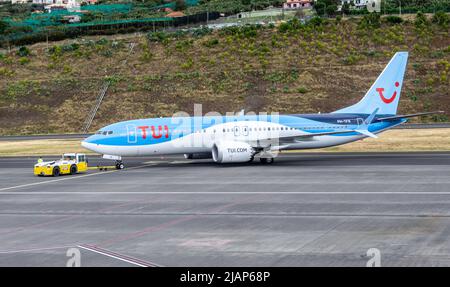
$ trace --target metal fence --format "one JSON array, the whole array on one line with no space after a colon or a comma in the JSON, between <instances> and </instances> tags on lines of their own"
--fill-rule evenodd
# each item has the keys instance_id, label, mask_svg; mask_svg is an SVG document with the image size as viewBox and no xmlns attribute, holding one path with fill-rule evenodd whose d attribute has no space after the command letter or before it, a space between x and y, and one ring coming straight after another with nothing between
<instances>
[{"instance_id":1,"label":"metal fence","mask_svg":"<svg viewBox=\"0 0 450 287\"><path fill-rule=\"evenodd\" d=\"M35 26L32 31L26 31L8 35L4 35L0 37L0 47L6 47L24 45L50 40L51 41L56 41L69 38L73 38L84 35L99 35L110 34L127 33L139 31L163 29L205 22L209 20L214 20L220 18L220 13L216 12L202 13L180 17L161 17L134 19L129 19L102 21L95 21L83 23L75 23L56 26L42 26L44 27Z\"/></svg>"}]
</instances>

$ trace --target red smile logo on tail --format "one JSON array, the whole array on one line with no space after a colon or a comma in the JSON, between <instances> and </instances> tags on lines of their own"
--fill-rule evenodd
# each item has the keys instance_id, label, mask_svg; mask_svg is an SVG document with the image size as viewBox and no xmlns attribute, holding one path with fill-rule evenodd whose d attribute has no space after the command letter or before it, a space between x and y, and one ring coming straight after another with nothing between
<instances>
[{"instance_id":1,"label":"red smile logo on tail","mask_svg":"<svg viewBox=\"0 0 450 287\"><path fill-rule=\"evenodd\" d=\"M376 90L379 94L380 97L383 102L387 104L392 103L395 99L397 95L397 91L394 91L393 95L389 98L385 98L383 94L384 90L384 88L376 88ZM395 82L395 86L398 87L399 87L399 82Z\"/></svg>"}]
</instances>

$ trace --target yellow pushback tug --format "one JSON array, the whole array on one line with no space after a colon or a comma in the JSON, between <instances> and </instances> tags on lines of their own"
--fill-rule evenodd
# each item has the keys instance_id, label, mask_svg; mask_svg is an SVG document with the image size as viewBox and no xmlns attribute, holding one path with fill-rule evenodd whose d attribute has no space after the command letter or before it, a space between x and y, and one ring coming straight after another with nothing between
<instances>
[{"instance_id":1,"label":"yellow pushback tug","mask_svg":"<svg viewBox=\"0 0 450 287\"><path fill-rule=\"evenodd\" d=\"M34 165L34 175L41 176L58 176L64 174L74 174L79 173L86 172L88 168L88 162L87 158L85 154L77 153L68 153L63 155L60 160L44 162L39 162Z\"/></svg>"}]
</instances>

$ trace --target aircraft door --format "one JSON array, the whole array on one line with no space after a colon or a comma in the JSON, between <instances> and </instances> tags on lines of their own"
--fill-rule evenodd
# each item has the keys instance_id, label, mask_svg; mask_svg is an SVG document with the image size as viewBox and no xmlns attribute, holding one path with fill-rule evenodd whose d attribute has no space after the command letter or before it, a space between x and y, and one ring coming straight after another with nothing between
<instances>
[{"instance_id":1,"label":"aircraft door","mask_svg":"<svg viewBox=\"0 0 450 287\"><path fill-rule=\"evenodd\" d=\"M238 126L234 126L233 130L234 132L234 136L237 137L240 135L240 130Z\"/></svg>"},{"instance_id":2,"label":"aircraft door","mask_svg":"<svg viewBox=\"0 0 450 287\"><path fill-rule=\"evenodd\" d=\"M361 126L364 125L364 119L360 118L357 118L357 129L360 129Z\"/></svg>"},{"instance_id":3,"label":"aircraft door","mask_svg":"<svg viewBox=\"0 0 450 287\"><path fill-rule=\"evenodd\" d=\"M130 143L137 143L137 133L136 126L132 124L126 126L127 128L127 142Z\"/></svg>"},{"instance_id":4,"label":"aircraft door","mask_svg":"<svg viewBox=\"0 0 450 287\"><path fill-rule=\"evenodd\" d=\"M246 137L249 136L249 130L248 126L244 126L243 128L242 126L242 135Z\"/></svg>"}]
</instances>

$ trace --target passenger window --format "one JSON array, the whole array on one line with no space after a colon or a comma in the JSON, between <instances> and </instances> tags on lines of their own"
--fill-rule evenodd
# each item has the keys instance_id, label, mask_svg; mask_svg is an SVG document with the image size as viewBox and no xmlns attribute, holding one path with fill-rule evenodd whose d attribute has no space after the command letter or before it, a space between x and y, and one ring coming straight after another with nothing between
<instances>
[{"instance_id":1,"label":"passenger window","mask_svg":"<svg viewBox=\"0 0 450 287\"><path fill-rule=\"evenodd\" d=\"M112 131L108 131L108 135L112 134L114 132Z\"/></svg>"}]
</instances>

